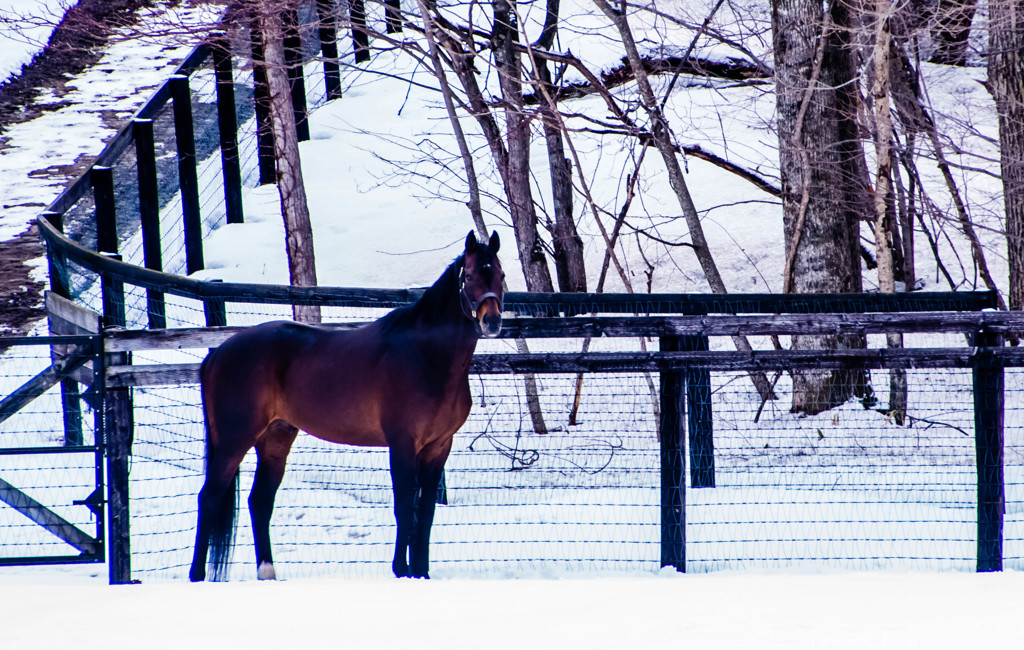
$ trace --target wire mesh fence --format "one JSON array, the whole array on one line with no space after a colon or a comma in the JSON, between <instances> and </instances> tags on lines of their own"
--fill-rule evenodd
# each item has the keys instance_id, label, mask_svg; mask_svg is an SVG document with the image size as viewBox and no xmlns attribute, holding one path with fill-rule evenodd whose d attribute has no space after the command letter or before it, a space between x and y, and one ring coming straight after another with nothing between
<instances>
[{"instance_id":1,"label":"wire mesh fence","mask_svg":"<svg viewBox=\"0 0 1024 650\"><path fill-rule=\"evenodd\" d=\"M889 416L886 390L871 404L855 399L815 416L801 416L788 410L789 378L783 375L775 386L781 398L762 407L745 373L711 373L716 487L686 490L687 571L785 568L974 570L976 554L977 490L971 372L964 369L908 371L908 418L899 426ZM650 571L660 569L661 495L657 397L644 373L584 375L575 424L569 424L577 393L577 375L540 375L536 379L548 434L535 434L521 376L473 375L474 412L457 435L446 469L447 505L439 506L431 540L435 575L511 576ZM334 445L302 434L293 449L272 524L276 565L281 576L388 576L395 533L387 451ZM180 579L186 574L194 539L196 496L202 483L203 433L196 386L136 389L137 429L132 466L132 570L144 580ZM1006 412L1006 505L1004 561L1007 568L1022 567L1024 449L1017 407ZM253 545L243 504L231 579L255 578ZM1007 404L1013 404L1024 379L1019 371L1007 371ZM242 496L253 479L253 455L242 465ZM889 371L870 372L870 385L888 386Z\"/></svg>"}]
</instances>

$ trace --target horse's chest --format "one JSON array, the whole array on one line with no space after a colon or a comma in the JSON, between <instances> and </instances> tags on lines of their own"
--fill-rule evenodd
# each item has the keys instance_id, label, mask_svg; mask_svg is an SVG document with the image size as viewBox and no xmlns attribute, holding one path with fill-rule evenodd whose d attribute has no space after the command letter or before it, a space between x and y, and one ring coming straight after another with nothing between
<instances>
[{"instance_id":1,"label":"horse's chest","mask_svg":"<svg viewBox=\"0 0 1024 650\"><path fill-rule=\"evenodd\" d=\"M446 373L426 372L414 378L406 374L402 387L394 392L399 398L388 410L391 417L405 421L406 426L429 433L431 437L451 435L464 423L470 413L471 399L468 377L463 374L451 372Z\"/></svg>"}]
</instances>

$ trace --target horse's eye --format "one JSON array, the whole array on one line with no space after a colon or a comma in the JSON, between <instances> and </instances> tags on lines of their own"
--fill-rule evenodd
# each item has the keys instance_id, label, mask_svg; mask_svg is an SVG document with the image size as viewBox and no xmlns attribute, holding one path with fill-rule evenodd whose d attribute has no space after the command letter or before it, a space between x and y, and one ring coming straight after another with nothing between
<instances>
[{"instance_id":1,"label":"horse's eye","mask_svg":"<svg viewBox=\"0 0 1024 650\"><path fill-rule=\"evenodd\" d=\"M464 277L466 282L470 282L472 280L472 276L469 274L465 274L465 276Z\"/></svg>"}]
</instances>

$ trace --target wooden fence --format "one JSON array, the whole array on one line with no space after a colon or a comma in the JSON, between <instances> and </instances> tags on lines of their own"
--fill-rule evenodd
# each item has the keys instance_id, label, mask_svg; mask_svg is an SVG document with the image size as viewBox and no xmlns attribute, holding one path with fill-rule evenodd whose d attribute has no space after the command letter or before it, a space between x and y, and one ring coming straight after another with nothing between
<instances>
[{"instance_id":1,"label":"wooden fence","mask_svg":"<svg viewBox=\"0 0 1024 650\"><path fill-rule=\"evenodd\" d=\"M657 337L660 351L643 353L477 354L470 369L473 374L651 372L660 376L661 506L661 565L686 571L686 483L684 454L689 454L691 486L714 486L713 412L706 373L728 371L789 371L803 369L971 368L974 390L978 509L977 571L1001 571L1004 500L1003 467L1003 368L1024 366L1024 349L1002 346L1003 335L1024 330L1024 314L1000 312L960 313L818 314L754 316L718 315L658 317L601 317L507 319L501 336L508 338ZM877 334L918 332L964 333L973 344L955 348L890 348L828 351L764 350L745 352L708 350L707 338L737 334L789 335L794 334ZM161 331L108 331L104 338L105 352L125 360L130 352L215 347L240 328L220 327ZM198 384L198 363L148 366L113 362L105 368L108 395L134 386ZM121 413L107 422L110 440L132 439L126 412L108 408L108 414ZM129 553L112 542L112 553ZM341 329L358 326L347 324L328 326ZM127 507L127 497L118 500Z\"/></svg>"}]
</instances>

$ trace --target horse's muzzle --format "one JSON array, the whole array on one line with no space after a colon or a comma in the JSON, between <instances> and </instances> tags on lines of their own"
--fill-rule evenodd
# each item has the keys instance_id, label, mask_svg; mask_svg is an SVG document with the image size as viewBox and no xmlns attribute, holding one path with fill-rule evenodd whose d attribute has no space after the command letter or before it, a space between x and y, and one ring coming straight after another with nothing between
<instances>
[{"instance_id":1,"label":"horse's muzzle","mask_svg":"<svg viewBox=\"0 0 1024 650\"><path fill-rule=\"evenodd\" d=\"M500 334L502 326L502 317L500 313L495 313L491 314L482 314L479 320L480 331L483 336L487 338L492 338L496 337Z\"/></svg>"},{"instance_id":2,"label":"horse's muzzle","mask_svg":"<svg viewBox=\"0 0 1024 650\"><path fill-rule=\"evenodd\" d=\"M492 338L496 337L500 334L502 326L501 303L500 299L494 294L490 294L481 301L476 311L476 322L481 336L488 338Z\"/></svg>"}]
</instances>

